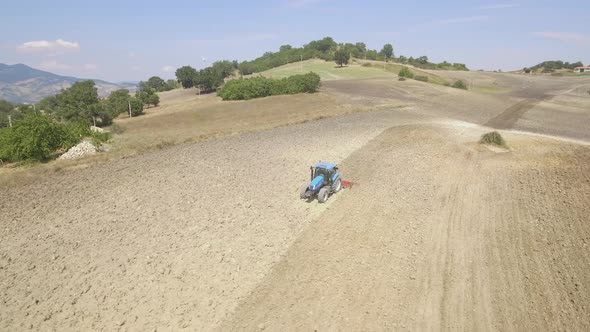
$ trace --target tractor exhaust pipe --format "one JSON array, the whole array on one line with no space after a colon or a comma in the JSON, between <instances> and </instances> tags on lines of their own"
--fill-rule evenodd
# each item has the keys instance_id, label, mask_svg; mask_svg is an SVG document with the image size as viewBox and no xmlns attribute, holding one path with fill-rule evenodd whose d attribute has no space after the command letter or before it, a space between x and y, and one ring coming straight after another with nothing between
<instances>
[{"instance_id":1,"label":"tractor exhaust pipe","mask_svg":"<svg viewBox=\"0 0 590 332\"><path fill-rule=\"evenodd\" d=\"M310 166L310 169L311 177L310 181L313 181L314 177L314 170L312 166Z\"/></svg>"}]
</instances>

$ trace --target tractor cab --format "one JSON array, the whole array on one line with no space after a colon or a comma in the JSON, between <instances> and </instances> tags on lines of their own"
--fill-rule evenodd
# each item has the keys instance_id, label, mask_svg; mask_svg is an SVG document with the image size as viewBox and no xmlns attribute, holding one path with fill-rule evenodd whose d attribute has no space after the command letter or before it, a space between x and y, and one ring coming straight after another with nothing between
<instances>
[{"instance_id":1,"label":"tractor cab","mask_svg":"<svg viewBox=\"0 0 590 332\"><path fill-rule=\"evenodd\" d=\"M338 169L336 165L330 163L322 162L317 162L314 167L312 176L312 180L317 177L321 175L322 176L324 180L324 184L332 184L333 180L335 180L334 177Z\"/></svg>"}]
</instances>

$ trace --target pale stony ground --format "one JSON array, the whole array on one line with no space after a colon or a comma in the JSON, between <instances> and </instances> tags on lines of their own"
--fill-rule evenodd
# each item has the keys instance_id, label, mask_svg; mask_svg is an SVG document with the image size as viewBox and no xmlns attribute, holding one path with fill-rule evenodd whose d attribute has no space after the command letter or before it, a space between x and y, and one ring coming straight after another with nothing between
<instances>
[{"instance_id":1,"label":"pale stony ground","mask_svg":"<svg viewBox=\"0 0 590 332\"><path fill-rule=\"evenodd\" d=\"M385 110L347 114L336 109L329 116L344 115L253 133L247 133L196 143L188 143L49 176L32 183L0 189L0 330L243 330L336 330L429 329L588 330L589 326L588 219L590 196L588 145L511 132L521 130L585 141L590 131L584 81L576 81L568 91L558 82L539 80L535 91L517 92L511 75L506 84L512 93L463 91L411 81L401 82L388 80L334 81L324 85L322 100L336 99L344 111L366 106ZM308 179L309 165L319 160L341 163L343 177L358 184L334 196L324 205L299 201L298 190ZM478 125L488 125L502 130L511 150L491 150L476 143L482 133L492 129ZM229 106L228 114L252 111L251 104ZM258 130L267 129L262 120L271 109L266 108L255 117ZM308 114L289 111L303 122ZM228 113L221 113L215 124L226 121ZM552 99L538 99L546 94L553 94ZM386 105L407 105L397 109Z\"/></svg>"}]
</instances>

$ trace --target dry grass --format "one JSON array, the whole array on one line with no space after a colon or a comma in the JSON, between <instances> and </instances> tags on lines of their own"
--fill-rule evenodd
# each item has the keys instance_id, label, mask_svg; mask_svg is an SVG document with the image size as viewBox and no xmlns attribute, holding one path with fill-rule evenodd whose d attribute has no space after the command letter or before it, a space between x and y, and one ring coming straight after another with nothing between
<instances>
[{"instance_id":1,"label":"dry grass","mask_svg":"<svg viewBox=\"0 0 590 332\"><path fill-rule=\"evenodd\" d=\"M159 107L147 109L145 115L132 118L122 117L115 120L113 127L113 138L109 143L110 147L109 152L100 154L79 160L63 160L17 167L0 167L0 187L22 185L43 177L73 169L85 168L108 160L127 157L155 150L163 149L177 144L190 143L226 136L258 131L337 116L353 112L368 111L374 109L367 107L353 107L339 103L335 97L323 93L276 96L246 101L223 101L214 94L197 95L195 89L177 90L161 93L161 103Z\"/></svg>"}]
</instances>

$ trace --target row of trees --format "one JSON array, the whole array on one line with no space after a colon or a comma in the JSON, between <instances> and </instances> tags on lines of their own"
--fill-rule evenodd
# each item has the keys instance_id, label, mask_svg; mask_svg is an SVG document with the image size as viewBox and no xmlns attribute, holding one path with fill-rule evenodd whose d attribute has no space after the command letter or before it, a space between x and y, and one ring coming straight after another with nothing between
<instances>
[{"instance_id":1,"label":"row of trees","mask_svg":"<svg viewBox=\"0 0 590 332\"><path fill-rule=\"evenodd\" d=\"M103 126L111 125L113 119L122 113L129 112L130 107L132 115L139 115L143 113L144 105L159 105L159 98L153 89L145 85L140 87L134 96L130 95L129 90L125 89L120 89L113 92L106 98L100 99L94 81L88 80L74 83L73 85L54 96L46 97L36 104L36 109L41 110L61 121L68 122L83 122L90 125Z\"/></svg>"},{"instance_id":2,"label":"row of trees","mask_svg":"<svg viewBox=\"0 0 590 332\"><path fill-rule=\"evenodd\" d=\"M127 88L114 91L106 98L99 98L97 89L94 82L90 80L77 82L57 95L46 97L34 105L22 104L16 105L4 100L0 100L0 128L8 127L10 123L14 123L22 119L27 115L36 111L41 111L61 121L68 122L82 122L92 125L105 126L110 125L113 119L122 113L128 113L130 108L132 116L142 115L145 106L158 106L160 101L157 92L169 90L175 88L177 84L175 80L165 81L155 75L145 82L140 82L134 97Z\"/></svg>"},{"instance_id":3,"label":"row of trees","mask_svg":"<svg viewBox=\"0 0 590 332\"><path fill-rule=\"evenodd\" d=\"M568 69L572 70L578 67L583 66L583 63L579 61L574 63L564 62L559 60L557 61L545 61L529 68L524 67L523 71L526 73L537 71L541 69L543 73L550 73L560 69Z\"/></svg>"},{"instance_id":4,"label":"row of trees","mask_svg":"<svg viewBox=\"0 0 590 332\"><path fill-rule=\"evenodd\" d=\"M157 76L151 76L147 81L143 81L139 82L139 87L150 88L157 92L162 92L171 90L179 87L178 82L172 79L165 80Z\"/></svg>"},{"instance_id":5,"label":"row of trees","mask_svg":"<svg viewBox=\"0 0 590 332\"><path fill-rule=\"evenodd\" d=\"M99 126L106 126L111 124L113 119L123 113L135 116L143 114L144 106L156 106L160 103L157 92L170 90L176 87L177 83L173 80L165 81L155 75L145 82L140 82L135 95L131 95L128 89L120 89L113 92L106 98L99 98L97 89L94 82L90 80L77 82L57 95L47 97L34 105L15 105L0 99L0 160L16 161L28 159L39 160L46 160L59 149L66 149L76 144L84 137L89 137L96 141L103 141L108 139L108 134L95 132L90 129L90 125Z\"/></svg>"},{"instance_id":6,"label":"row of trees","mask_svg":"<svg viewBox=\"0 0 590 332\"><path fill-rule=\"evenodd\" d=\"M197 87L203 91L214 91L224 83L225 78L229 77L237 70L238 66L237 61L232 61L225 60L221 61L217 61L211 66L198 71L194 68L190 66L185 66L181 67L176 70L176 76L179 83L185 88Z\"/></svg>"}]
</instances>

